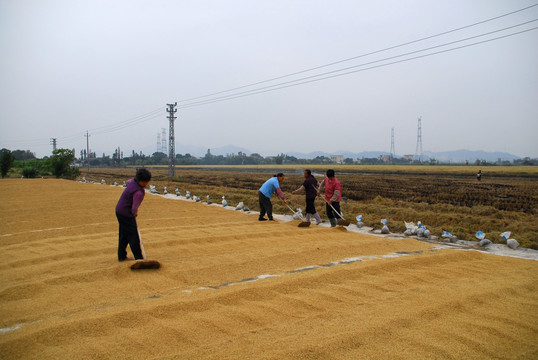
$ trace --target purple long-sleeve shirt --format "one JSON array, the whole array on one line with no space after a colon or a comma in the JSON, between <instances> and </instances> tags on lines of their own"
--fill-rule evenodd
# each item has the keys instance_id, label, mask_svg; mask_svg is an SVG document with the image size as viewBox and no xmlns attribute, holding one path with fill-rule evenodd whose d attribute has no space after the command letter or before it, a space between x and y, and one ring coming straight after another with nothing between
<instances>
[{"instance_id":1,"label":"purple long-sleeve shirt","mask_svg":"<svg viewBox=\"0 0 538 360\"><path fill-rule=\"evenodd\" d=\"M145 189L139 185L134 179L131 179L126 182L126 187L121 196L117 204L116 208L116 212L122 216L131 217L136 217L138 214L138 209L144 198L145 194Z\"/></svg>"},{"instance_id":2,"label":"purple long-sleeve shirt","mask_svg":"<svg viewBox=\"0 0 538 360\"><path fill-rule=\"evenodd\" d=\"M305 191L307 199L311 199L316 198L317 194L317 185L318 183L316 179L311 175L304 179L305 180L301 186L296 190L291 193L297 194L303 192L301 191Z\"/></svg>"}]
</instances>

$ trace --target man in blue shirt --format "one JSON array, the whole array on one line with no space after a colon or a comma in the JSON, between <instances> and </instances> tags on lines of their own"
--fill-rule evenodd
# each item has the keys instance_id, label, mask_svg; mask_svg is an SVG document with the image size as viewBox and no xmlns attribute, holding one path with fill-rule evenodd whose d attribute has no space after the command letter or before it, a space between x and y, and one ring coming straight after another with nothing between
<instances>
[{"instance_id":1,"label":"man in blue shirt","mask_svg":"<svg viewBox=\"0 0 538 360\"><path fill-rule=\"evenodd\" d=\"M259 198L260 212L259 221L264 221L268 220L264 217L266 213L270 221L273 221L272 208L272 204L270 199L272 194L276 192L277 196L282 200L284 204L287 204L283 192L281 191L280 184L284 179L284 173L278 173L264 183L259 190Z\"/></svg>"}]
</instances>

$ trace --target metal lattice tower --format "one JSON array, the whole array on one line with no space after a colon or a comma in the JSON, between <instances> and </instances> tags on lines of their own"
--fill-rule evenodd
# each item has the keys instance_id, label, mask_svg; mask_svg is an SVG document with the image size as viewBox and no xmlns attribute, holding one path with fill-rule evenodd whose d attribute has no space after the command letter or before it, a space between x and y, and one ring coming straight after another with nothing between
<instances>
[{"instance_id":1,"label":"metal lattice tower","mask_svg":"<svg viewBox=\"0 0 538 360\"><path fill-rule=\"evenodd\" d=\"M393 162L395 155L394 135L394 128L395 127L391 128L391 146L390 150L391 162Z\"/></svg>"},{"instance_id":2,"label":"metal lattice tower","mask_svg":"<svg viewBox=\"0 0 538 360\"><path fill-rule=\"evenodd\" d=\"M85 135L87 142L87 149L86 158L88 170L88 174L90 171L90 159L89 138L90 136L88 130L87 131Z\"/></svg>"},{"instance_id":3,"label":"metal lattice tower","mask_svg":"<svg viewBox=\"0 0 538 360\"><path fill-rule=\"evenodd\" d=\"M166 154L167 150L166 141L166 128L162 128L161 144L162 152Z\"/></svg>"},{"instance_id":4,"label":"metal lattice tower","mask_svg":"<svg viewBox=\"0 0 538 360\"><path fill-rule=\"evenodd\" d=\"M169 120L169 166L168 177L175 177L175 148L174 125L174 121L177 117L173 115L178 111L174 108L177 106L177 101L173 104L167 104L168 108L166 109L169 114L168 118Z\"/></svg>"},{"instance_id":5,"label":"metal lattice tower","mask_svg":"<svg viewBox=\"0 0 538 360\"><path fill-rule=\"evenodd\" d=\"M156 150L155 150L156 152L160 152L162 151L161 138L161 134L159 133L157 133L157 134Z\"/></svg>"},{"instance_id":6,"label":"metal lattice tower","mask_svg":"<svg viewBox=\"0 0 538 360\"><path fill-rule=\"evenodd\" d=\"M419 117L418 120L417 140L417 142L415 154L415 158L416 160L418 156L418 161L420 162L422 161L423 153L422 143L421 124L421 117Z\"/></svg>"}]
</instances>

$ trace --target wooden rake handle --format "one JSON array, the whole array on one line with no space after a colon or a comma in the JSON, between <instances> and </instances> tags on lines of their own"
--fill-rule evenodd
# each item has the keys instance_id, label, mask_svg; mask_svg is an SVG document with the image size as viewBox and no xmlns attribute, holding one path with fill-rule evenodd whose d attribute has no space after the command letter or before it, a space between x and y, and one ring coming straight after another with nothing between
<instances>
[{"instance_id":1,"label":"wooden rake handle","mask_svg":"<svg viewBox=\"0 0 538 360\"><path fill-rule=\"evenodd\" d=\"M288 205L290 204L286 204L286 205L290 210L290 212L291 210L293 214L296 214L295 210L294 212L293 209ZM303 216L301 212L300 216L302 221L306 221L305 220Z\"/></svg>"},{"instance_id":2,"label":"wooden rake handle","mask_svg":"<svg viewBox=\"0 0 538 360\"><path fill-rule=\"evenodd\" d=\"M346 221L344 217L337 211L336 210L325 198L323 195L324 202L325 201L333 210L342 220ZM316 191L316 195L319 190L313 185L312 185Z\"/></svg>"}]
</instances>

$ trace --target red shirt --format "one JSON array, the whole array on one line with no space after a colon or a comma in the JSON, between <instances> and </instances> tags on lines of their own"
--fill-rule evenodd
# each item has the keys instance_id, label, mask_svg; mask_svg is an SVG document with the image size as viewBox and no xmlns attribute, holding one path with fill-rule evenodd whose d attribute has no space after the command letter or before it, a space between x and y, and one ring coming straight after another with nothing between
<instances>
[{"instance_id":1,"label":"red shirt","mask_svg":"<svg viewBox=\"0 0 538 360\"><path fill-rule=\"evenodd\" d=\"M330 201L334 194L337 189L339 192L338 197L334 200L331 201L338 202L341 200L342 196L342 192L341 185L337 178L335 176L333 181L330 181L327 177L322 181L324 182L325 190L325 200Z\"/></svg>"}]
</instances>

